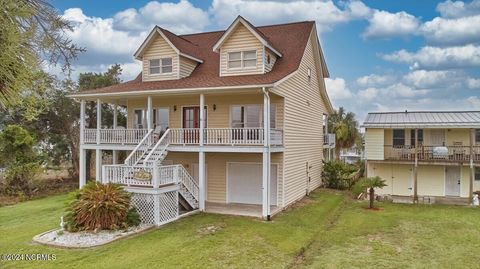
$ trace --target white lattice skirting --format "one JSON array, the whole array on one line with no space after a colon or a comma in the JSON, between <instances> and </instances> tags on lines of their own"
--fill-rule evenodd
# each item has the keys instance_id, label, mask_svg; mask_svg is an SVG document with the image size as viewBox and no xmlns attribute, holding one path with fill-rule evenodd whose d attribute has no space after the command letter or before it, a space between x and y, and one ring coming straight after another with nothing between
<instances>
[{"instance_id":1,"label":"white lattice skirting","mask_svg":"<svg viewBox=\"0 0 480 269\"><path fill-rule=\"evenodd\" d=\"M174 188L168 187L169 188L155 189L126 188L127 191L132 192L131 205L136 208L140 216L142 224L162 225L178 219L179 215L178 187Z\"/></svg>"}]
</instances>

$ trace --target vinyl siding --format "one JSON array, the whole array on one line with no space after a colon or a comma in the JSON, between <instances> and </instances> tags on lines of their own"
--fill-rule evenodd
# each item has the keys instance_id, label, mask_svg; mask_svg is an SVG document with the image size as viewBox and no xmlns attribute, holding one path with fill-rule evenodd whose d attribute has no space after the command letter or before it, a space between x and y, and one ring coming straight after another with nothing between
<instances>
[{"instance_id":1,"label":"vinyl siding","mask_svg":"<svg viewBox=\"0 0 480 269\"><path fill-rule=\"evenodd\" d=\"M158 34L151 42L148 48L143 55L143 59L142 80L147 81L164 80L177 79L179 76L179 56L171 46ZM172 59L172 73L164 74L160 74L150 75L149 70L149 60L152 59L169 58L170 56Z\"/></svg>"},{"instance_id":2,"label":"vinyl siding","mask_svg":"<svg viewBox=\"0 0 480 269\"><path fill-rule=\"evenodd\" d=\"M383 144L385 139L384 136L384 129L366 129L365 134L365 155L367 160L384 160L384 144Z\"/></svg>"},{"instance_id":3,"label":"vinyl siding","mask_svg":"<svg viewBox=\"0 0 480 269\"><path fill-rule=\"evenodd\" d=\"M232 105L258 104L263 105L263 94L259 90L258 94L221 95L205 95L205 103L207 107L207 127L212 128L230 128L230 113ZM187 106L198 106L199 102L199 95L192 95L182 97L178 96L174 97L154 97L152 101L153 108L164 107L169 107L170 124L169 128L182 128L182 107ZM147 106L147 98L141 99L129 99L127 107L127 120L128 128L133 128L134 116L134 110L141 108L145 109ZM271 102L276 108L276 127L279 129L283 129L283 110L283 98L278 96L272 95ZM213 110L214 103L216 106L216 111ZM177 106L177 111L174 111L174 106Z\"/></svg>"},{"instance_id":4,"label":"vinyl siding","mask_svg":"<svg viewBox=\"0 0 480 269\"><path fill-rule=\"evenodd\" d=\"M226 203L227 177L227 162L239 162L262 163L262 154L252 153L206 153L206 158L205 158L207 174L206 176L207 188L207 201L221 203ZM198 153L191 153L169 152L165 160L171 160L175 164L182 164L189 173L193 176L193 164L198 163ZM277 197L278 205L281 205L283 177L283 157L282 153L274 153L271 157L271 162L278 165L277 184Z\"/></svg>"},{"instance_id":5,"label":"vinyl siding","mask_svg":"<svg viewBox=\"0 0 480 269\"><path fill-rule=\"evenodd\" d=\"M378 176L387 181L386 182L387 186L381 189L376 190L376 193L386 195L396 195L409 196L413 194L413 191L407 190L409 186L413 187L413 165L388 164L380 163L370 163L368 166L368 176ZM445 165L419 165L417 173L418 195L423 196L445 196ZM461 188L460 193L461 197L468 197L470 176L470 167L466 165L461 167ZM480 182L474 181L474 190L480 190Z\"/></svg>"},{"instance_id":6,"label":"vinyl siding","mask_svg":"<svg viewBox=\"0 0 480 269\"><path fill-rule=\"evenodd\" d=\"M180 56L180 78L188 77L193 72L197 65L197 62L182 56Z\"/></svg>"},{"instance_id":7,"label":"vinyl siding","mask_svg":"<svg viewBox=\"0 0 480 269\"><path fill-rule=\"evenodd\" d=\"M297 73L273 89L273 92L285 97L284 111L285 115L284 130L284 161L285 207L303 197L306 193L307 187L312 190L320 186L323 154L323 121L322 114L326 112L326 103L322 99L320 91L324 84L319 85L317 77L323 77L320 71L315 68L316 65L313 48L314 35L312 34L305 49L303 57ZM307 76L307 69L312 68L312 78L309 83ZM307 163L311 167L309 175L307 175ZM312 180L308 184L308 176Z\"/></svg>"},{"instance_id":8,"label":"vinyl siding","mask_svg":"<svg viewBox=\"0 0 480 269\"><path fill-rule=\"evenodd\" d=\"M276 61L276 57L269 49L265 49L265 73L271 72L270 71L274 68L273 67ZM268 64L267 60L267 56L270 56L270 64Z\"/></svg>"},{"instance_id":9,"label":"vinyl siding","mask_svg":"<svg viewBox=\"0 0 480 269\"><path fill-rule=\"evenodd\" d=\"M246 27L241 24L239 24L232 34L229 37L220 48L220 76L244 75L251 74L259 74L263 73L263 61L262 57L263 45ZM228 69L228 53L238 51L247 51L249 50L256 50L257 54L257 64L255 68L241 69Z\"/></svg>"}]
</instances>

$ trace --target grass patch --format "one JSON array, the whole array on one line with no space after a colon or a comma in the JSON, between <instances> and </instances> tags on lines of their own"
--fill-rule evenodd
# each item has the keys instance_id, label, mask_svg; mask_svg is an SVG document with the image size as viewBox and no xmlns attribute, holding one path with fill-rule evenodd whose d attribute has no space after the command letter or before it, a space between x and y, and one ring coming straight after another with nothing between
<instances>
[{"instance_id":1,"label":"grass patch","mask_svg":"<svg viewBox=\"0 0 480 269\"><path fill-rule=\"evenodd\" d=\"M364 210L368 203L351 200L343 193L322 190L316 192L287 211L277 216L270 222L244 217L204 214L193 215L149 232L92 249L70 250L37 245L30 242L33 236L44 231L57 227L67 196L61 195L0 208L0 253L48 253L57 255L56 261L19 262L0 261L0 268L179 268L309 268L476 268L478 263L477 252L480 246L480 212L478 208L448 206L408 205L385 203L377 203L384 210L378 211Z\"/></svg>"},{"instance_id":2,"label":"grass patch","mask_svg":"<svg viewBox=\"0 0 480 269\"><path fill-rule=\"evenodd\" d=\"M36 262L12 262L2 261L1 268L132 268L178 267L205 268L233 267L238 268L276 268L288 266L303 247L309 243L318 231L322 230L325 222L343 200L343 195L328 192L318 191L298 205L275 217L273 221L267 222L252 218L207 214L193 215L144 234L135 237L117 241L107 245L85 250L69 250L31 244L31 240L34 235L50 229L58 227L59 218L62 213L66 196L57 196L0 208L0 253L54 253L57 257L56 261Z\"/></svg>"}]
</instances>

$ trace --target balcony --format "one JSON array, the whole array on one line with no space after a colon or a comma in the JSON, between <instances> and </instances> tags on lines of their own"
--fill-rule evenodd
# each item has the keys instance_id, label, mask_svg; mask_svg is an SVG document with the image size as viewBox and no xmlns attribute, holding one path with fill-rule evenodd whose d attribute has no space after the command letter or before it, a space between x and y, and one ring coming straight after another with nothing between
<instances>
[{"instance_id":1,"label":"balcony","mask_svg":"<svg viewBox=\"0 0 480 269\"><path fill-rule=\"evenodd\" d=\"M264 146L264 128L204 128L204 145L225 146ZM84 129L84 144L91 144L127 145L136 145L140 143L145 136L149 133L147 129ZM196 128L171 128L168 144L177 146L196 145L200 145L200 129ZM273 146L278 146L283 144L283 131L279 129L270 129L270 144Z\"/></svg>"},{"instance_id":2,"label":"balcony","mask_svg":"<svg viewBox=\"0 0 480 269\"><path fill-rule=\"evenodd\" d=\"M471 158L475 162L480 162L480 146L420 146L417 150L418 161L439 162L469 162ZM400 146L384 145L385 160L414 161L415 159L415 146Z\"/></svg>"}]
</instances>

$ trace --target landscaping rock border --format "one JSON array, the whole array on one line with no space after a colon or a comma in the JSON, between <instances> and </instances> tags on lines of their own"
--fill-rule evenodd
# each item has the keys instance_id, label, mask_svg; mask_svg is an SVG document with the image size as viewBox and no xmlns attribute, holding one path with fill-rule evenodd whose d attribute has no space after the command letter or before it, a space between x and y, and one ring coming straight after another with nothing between
<instances>
[{"instance_id":1,"label":"landscaping rock border","mask_svg":"<svg viewBox=\"0 0 480 269\"><path fill-rule=\"evenodd\" d=\"M129 228L125 230L110 231L106 230L96 232L91 232L83 231L74 233L57 229L51 230L37 235L33 237L33 241L42 244L56 247L69 248L87 248L104 245L123 238L142 233L155 227L151 225L140 225L138 226Z\"/></svg>"}]
</instances>

